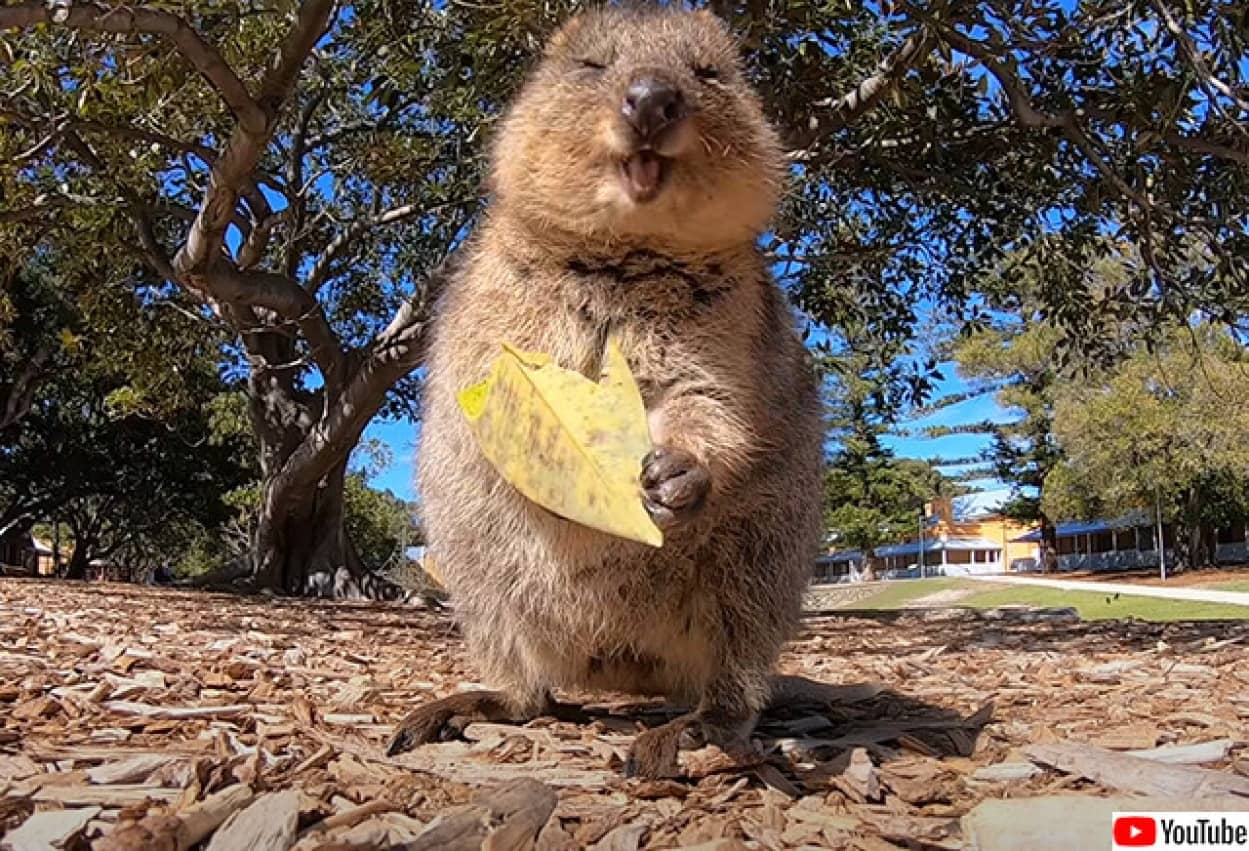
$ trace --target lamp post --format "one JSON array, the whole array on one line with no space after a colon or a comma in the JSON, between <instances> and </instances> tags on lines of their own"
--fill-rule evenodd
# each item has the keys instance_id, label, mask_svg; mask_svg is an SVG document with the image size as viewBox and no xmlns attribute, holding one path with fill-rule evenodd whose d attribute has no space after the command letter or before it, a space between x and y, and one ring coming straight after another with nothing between
<instances>
[{"instance_id":1,"label":"lamp post","mask_svg":"<svg viewBox=\"0 0 1249 851\"><path fill-rule=\"evenodd\" d=\"M926 574L925 557L925 536L926 514L924 506L922 504L919 511L919 574L920 578L924 578Z\"/></svg>"}]
</instances>

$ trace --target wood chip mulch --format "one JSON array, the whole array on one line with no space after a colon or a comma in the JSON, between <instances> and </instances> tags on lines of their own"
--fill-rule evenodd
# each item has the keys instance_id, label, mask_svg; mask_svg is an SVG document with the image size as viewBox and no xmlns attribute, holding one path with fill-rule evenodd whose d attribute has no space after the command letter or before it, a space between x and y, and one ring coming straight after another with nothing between
<instances>
[{"instance_id":1,"label":"wood chip mulch","mask_svg":"<svg viewBox=\"0 0 1249 851\"><path fill-rule=\"evenodd\" d=\"M458 740L387 759L382 752L391 727L415 702L477 685L449 617L410 605L271 600L117 585L0 580L0 845L4 850L185 851L362 851L366 849L637 849L992 848L988 833L973 836L976 815L991 804L1075 797L1148 796L1249 809L1249 622L1184 623L1082 622L1064 611L912 611L878 617L813 615L782 661L783 671L828 683L823 706L792 706L765 717L757 733L758 759L737 765L713 749L682 754L682 777L661 781L625 780L619 768L635 733L674 710L617 696L580 696L595 719L587 725L541 720L522 728L476 723Z\"/></svg>"}]
</instances>

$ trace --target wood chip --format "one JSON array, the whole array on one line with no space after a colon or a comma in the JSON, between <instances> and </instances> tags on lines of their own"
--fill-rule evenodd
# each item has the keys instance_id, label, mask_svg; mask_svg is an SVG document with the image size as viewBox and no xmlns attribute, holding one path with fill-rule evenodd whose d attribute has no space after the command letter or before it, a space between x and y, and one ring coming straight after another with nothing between
<instances>
[{"instance_id":1,"label":"wood chip","mask_svg":"<svg viewBox=\"0 0 1249 851\"><path fill-rule=\"evenodd\" d=\"M160 754L141 754L116 762L106 763L88 770L87 776L91 783L101 785L133 783L145 780L163 768L180 761L179 757Z\"/></svg>"},{"instance_id":2,"label":"wood chip","mask_svg":"<svg viewBox=\"0 0 1249 851\"><path fill-rule=\"evenodd\" d=\"M1182 765L1197 765L1220 762L1227 757L1233 745L1233 739L1220 739L1211 741L1186 745L1173 745L1143 750L1129 751L1129 755L1167 764Z\"/></svg>"},{"instance_id":3,"label":"wood chip","mask_svg":"<svg viewBox=\"0 0 1249 851\"><path fill-rule=\"evenodd\" d=\"M828 827L844 831L851 831L859 827L861 819L857 816L833 813L823 809L805 809L801 807L793 807L786 812L787 818L791 820L798 820L819 825L821 828Z\"/></svg>"},{"instance_id":4,"label":"wood chip","mask_svg":"<svg viewBox=\"0 0 1249 851\"><path fill-rule=\"evenodd\" d=\"M1173 770L1194 771L1179 788L1220 788L1249 782L1249 758L1241 741L1249 716L1249 675L1243 663L1249 623L1066 621L1019 612L931 611L808 617L779 662L809 697L764 712L749 760L722 759L713 747L681 755L694 770L680 780L648 783L622 777L623 762L637 732L673 718L685 709L639 698L569 694L564 699L587 701L588 724L543 718L523 726L473 723L462 740L432 745L390 759L382 753L388 729L415 704L481 685L448 615L412 606L214 595L141 586L0 580L0 833L11 838L35 811L97 813L69 842L75 851L198 851L240 829L260 787L293 795L296 833L286 851L359 851L399 847L573 850L614 843L650 850L708 846L704 851L925 848L933 851L971 844L964 827L952 835L949 822L989 798L1095 800L1113 794L1131 773L1070 771L1031 760L1028 747L1092 742L1097 766L1115 758L1145 761L1142 778ZM543 791L510 808L490 802L492 789L532 781ZM1045 822L1047 840L1074 809L1065 804Z\"/></svg>"},{"instance_id":5,"label":"wood chip","mask_svg":"<svg viewBox=\"0 0 1249 851\"><path fill-rule=\"evenodd\" d=\"M66 846L72 839L81 834L89 822L101 812L100 807L36 812L27 818L19 827L5 835L0 842L0 849L7 851L49 851Z\"/></svg>"},{"instance_id":6,"label":"wood chip","mask_svg":"<svg viewBox=\"0 0 1249 851\"><path fill-rule=\"evenodd\" d=\"M1042 773L1041 769L1031 762L1005 762L976 769L971 776L973 780L984 782L1012 782L1026 780Z\"/></svg>"},{"instance_id":7,"label":"wood chip","mask_svg":"<svg viewBox=\"0 0 1249 851\"><path fill-rule=\"evenodd\" d=\"M177 830L176 848L180 851L186 851L211 834L234 813L241 810L250 804L254 796L253 790L248 785L238 784L221 790L180 813L180 825Z\"/></svg>"},{"instance_id":8,"label":"wood chip","mask_svg":"<svg viewBox=\"0 0 1249 851\"><path fill-rule=\"evenodd\" d=\"M799 705L806 704L821 705L858 703L872 699L885 690L886 686L880 683L867 683L851 685L839 685L822 682L807 677L786 675L778 677L773 681L772 696L773 703L780 705Z\"/></svg>"},{"instance_id":9,"label":"wood chip","mask_svg":"<svg viewBox=\"0 0 1249 851\"><path fill-rule=\"evenodd\" d=\"M1157 744L1159 733L1157 727L1150 725L1139 725L1130 727L1098 733L1089 743L1098 747L1113 750L1135 750L1152 748Z\"/></svg>"},{"instance_id":10,"label":"wood chip","mask_svg":"<svg viewBox=\"0 0 1249 851\"><path fill-rule=\"evenodd\" d=\"M160 801L169 802L177 799L179 791L163 787L147 785L112 785L108 786L44 785L31 794L33 800L43 803L55 803L68 806L95 805L106 807L124 807L142 803L146 801Z\"/></svg>"},{"instance_id":11,"label":"wood chip","mask_svg":"<svg viewBox=\"0 0 1249 851\"><path fill-rule=\"evenodd\" d=\"M300 794L293 789L264 795L258 798L246 808L231 815L213 835L206 851L285 851L294 844L300 809Z\"/></svg>"},{"instance_id":12,"label":"wood chip","mask_svg":"<svg viewBox=\"0 0 1249 851\"><path fill-rule=\"evenodd\" d=\"M891 813L875 813L868 811L861 811L861 819L886 839L909 844L913 843L946 848L963 848L960 825L957 819L909 816Z\"/></svg>"},{"instance_id":13,"label":"wood chip","mask_svg":"<svg viewBox=\"0 0 1249 851\"><path fill-rule=\"evenodd\" d=\"M202 718L225 718L239 716L251 711L252 707L248 704L240 704L217 706L189 707L173 707L159 706L129 701L118 700L103 702L103 707L112 712L124 715L133 715L151 718L176 720Z\"/></svg>"},{"instance_id":14,"label":"wood chip","mask_svg":"<svg viewBox=\"0 0 1249 851\"><path fill-rule=\"evenodd\" d=\"M1249 796L1249 780L1225 773L1195 767L1161 765L1156 761L1128 755L1076 743L1048 744L1025 748L1028 757L1036 762L1093 780L1115 790L1146 795L1199 798L1231 794Z\"/></svg>"},{"instance_id":15,"label":"wood chip","mask_svg":"<svg viewBox=\"0 0 1249 851\"><path fill-rule=\"evenodd\" d=\"M865 748L856 748L849 755L845 768L835 780L836 785L860 803L879 800L881 793L879 774Z\"/></svg>"},{"instance_id":16,"label":"wood chip","mask_svg":"<svg viewBox=\"0 0 1249 851\"><path fill-rule=\"evenodd\" d=\"M485 790L474 797L472 804L435 819L418 838L408 845L407 851L433 851L438 848L447 851L516 851L530 848L555 808L556 798L553 790L534 780L524 779Z\"/></svg>"},{"instance_id":17,"label":"wood chip","mask_svg":"<svg viewBox=\"0 0 1249 851\"><path fill-rule=\"evenodd\" d=\"M177 833L181 823L178 817L158 812L146 816L138 822L125 821L119 824L111 833L96 840L92 845L92 851L178 851L177 840Z\"/></svg>"},{"instance_id":18,"label":"wood chip","mask_svg":"<svg viewBox=\"0 0 1249 851\"><path fill-rule=\"evenodd\" d=\"M624 825L614 829L596 843L590 847L589 851L637 851L649 828L645 825Z\"/></svg>"}]
</instances>

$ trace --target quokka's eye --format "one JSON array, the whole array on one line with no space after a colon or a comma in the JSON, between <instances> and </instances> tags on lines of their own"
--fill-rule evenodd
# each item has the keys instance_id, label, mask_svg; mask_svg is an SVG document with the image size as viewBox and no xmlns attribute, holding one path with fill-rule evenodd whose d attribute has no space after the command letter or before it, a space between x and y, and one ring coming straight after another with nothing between
<instances>
[{"instance_id":1,"label":"quokka's eye","mask_svg":"<svg viewBox=\"0 0 1249 851\"><path fill-rule=\"evenodd\" d=\"M606 69L606 64L595 60L583 58L579 60L580 67L585 70L602 71Z\"/></svg>"},{"instance_id":2,"label":"quokka's eye","mask_svg":"<svg viewBox=\"0 0 1249 851\"><path fill-rule=\"evenodd\" d=\"M720 76L719 71L715 68L707 66L695 66L693 69L695 76L702 81L711 81L718 80Z\"/></svg>"}]
</instances>

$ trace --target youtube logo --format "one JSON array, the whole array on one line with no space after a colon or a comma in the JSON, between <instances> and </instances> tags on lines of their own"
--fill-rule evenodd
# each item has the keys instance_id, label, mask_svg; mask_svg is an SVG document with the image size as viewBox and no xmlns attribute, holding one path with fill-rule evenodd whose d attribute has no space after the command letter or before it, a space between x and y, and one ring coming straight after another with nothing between
<instances>
[{"instance_id":1,"label":"youtube logo","mask_svg":"<svg viewBox=\"0 0 1249 851\"><path fill-rule=\"evenodd\" d=\"M1157 822L1152 816L1125 815L1115 818L1113 825L1113 839L1116 846L1125 847L1147 847L1155 845L1157 841Z\"/></svg>"},{"instance_id":2,"label":"youtube logo","mask_svg":"<svg viewBox=\"0 0 1249 851\"><path fill-rule=\"evenodd\" d=\"M1249 849L1249 806L1245 810L1233 812L1208 811L1172 812L1113 812L1111 822L1113 843L1111 851L1128 851L1145 848L1155 851L1232 851Z\"/></svg>"}]
</instances>

